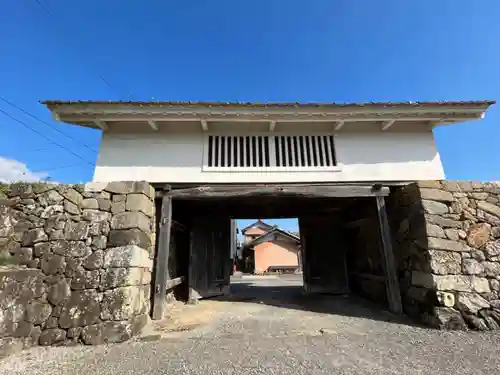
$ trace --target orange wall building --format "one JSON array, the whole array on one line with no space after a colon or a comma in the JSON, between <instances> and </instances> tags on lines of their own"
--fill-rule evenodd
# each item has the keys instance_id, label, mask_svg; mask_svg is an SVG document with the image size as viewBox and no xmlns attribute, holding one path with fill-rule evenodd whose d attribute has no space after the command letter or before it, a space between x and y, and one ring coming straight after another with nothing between
<instances>
[{"instance_id":1,"label":"orange wall building","mask_svg":"<svg viewBox=\"0 0 500 375\"><path fill-rule=\"evenodd\" d=\"M242 232L244 236L244 245L249 251L245 252L251 257L253 272L258 273L263 273L271 269L280 268L286 268L288 269L299 268L301 263L300 256L300 240L296 235L282 230L276 227L271 226L259 220L250 226L243 229Z\"/></svg>"}]
</instances>

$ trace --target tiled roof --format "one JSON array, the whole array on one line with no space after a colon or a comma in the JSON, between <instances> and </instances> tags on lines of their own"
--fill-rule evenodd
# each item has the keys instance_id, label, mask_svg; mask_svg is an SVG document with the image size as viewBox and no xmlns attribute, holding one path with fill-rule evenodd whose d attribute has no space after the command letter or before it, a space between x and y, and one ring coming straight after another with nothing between
<instances>
[{"instance_id":1,"label":"tiled roof","mask_svg":"<svg viewBox=\"0 0 500 375\"><path fill-rule=\"evenodd\" d=\"M44 100L39 103L50 106L59 105L88 104L89 105L115 105L138 106L174 106L197 107L253 107L276 108L328 108L361 107L412 107L435 106L482 106L495 104L496 102L492 100L474 101L431 101L383 102L345 103L329 103L311 102L307 103L293 102L269 102L265 103L253 102L222 102L200 101L102 101L98 100L94 101L68 100Z\"/></svg>"}]
</instances>

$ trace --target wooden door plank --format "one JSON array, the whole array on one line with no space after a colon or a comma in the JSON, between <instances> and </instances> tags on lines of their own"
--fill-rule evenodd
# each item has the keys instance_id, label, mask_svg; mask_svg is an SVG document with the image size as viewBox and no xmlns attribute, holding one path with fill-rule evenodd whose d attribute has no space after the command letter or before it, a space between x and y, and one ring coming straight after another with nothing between
<instances>
[{"instance_id":1,"label":"wooden door plank","mask_svg":"<svg viewBox=\"0 0 500 375\"><path fill-rule=\"evenodd\" d=\"M152 320L159 320L163 318L165 302L167 282L169 278L169 270L168 265L170 246L171 225L172 209L172 198L168 196L164 196L162 199L161 212L157 252L155 262L156 266L155 281L155 288L153 301Z\"/></svg>"},{"instance_id":2,"label":"wooden door plank","mask_svg":"<svg viewBox=\"0 0 500 375\"><path fill-rule=\"evenodd\" d=\"M384 268L386 292L390 311L397 314L402 314L402 305L399 284L392 245L391 235L385 205L385 200L383 196L376 196L376 200L379 224L381 241L381 248Z\"/></svg>"}]
</instances>

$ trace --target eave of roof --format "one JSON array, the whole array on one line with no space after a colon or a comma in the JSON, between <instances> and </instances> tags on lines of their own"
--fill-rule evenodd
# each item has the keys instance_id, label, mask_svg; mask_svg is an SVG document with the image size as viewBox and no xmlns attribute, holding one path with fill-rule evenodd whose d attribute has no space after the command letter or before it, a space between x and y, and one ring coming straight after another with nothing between
<instances>
[{"instance_id":1,"label":"eave of roof","mask_svg":"<svg viewBox=\"0 0 500 375\"><path fill-rule=\"evenodd\" d=\"M274 233L277 233L298 243L300 243L300 238L291 233L288 232L281 229L277 227L272 228L272 229L258 237L254 239L246 245L249 247L253 246L264 241L265 241L266 237Z\"/></svg>"},{"instance_id":2,"label":"eave of roof","mask_svg":"<svg viewBox=\"0 0 500 375\"><path fill-rule=\"evenodd\" d=\"M362 102L358 103L354 102L338 103L306 102L302 103L298 102L269 102L265 103L253 102L223 102L201 101L117 101L91 100L87 101L75 100L44 100L39 103L49 106L86 104L87 105L114 105L137 106L171 106L194 107L243 107L250 108L254 107L275 108L335 108L358 107L413 107L436 106L490 106L497 102L492 100L454 101L423 101L391 102Z\"/></svg>"},{"instance_id":3,"label":"eave of roof","mask_svg":"<svg viewBox=\"0 0 500 375\"><path fill-rule=\"evenodd\" d=\"M259 219L257 221L249 225L241 230L241 234L245 234L245 232L254 227L260 225L267 228L268 229L272 229L273 227L272 225L268 224L263 221Z\"/></svg>"},{"instance_id":4,"label":"eave of roof","mask_svg":"<svg viewBox=\"0 0 500 375\"><path fill-rule=\"evenodd\" d=\"M140 132L144 125L157 132L160 123L172 121L180 122L184 121L199 122L204 132L209 129L209 123L226 122L232 123L257 122L268 122L271 132L277 123L303 122L301 123L326 122L333 123L333 130L338 131L345 123L356 122L378 122L382 130L386 130L396 122L426 122L429 126L434 126L481 119L494 101L447 101L425 102L380 102L358 103L294 103L290 102L262 103L240 102L192 102L158 101L149 102L133 101L73 101L48 100L40 102L47 106L56 120L68 123L107 130L109 125L118 122L133 122L141 125L136 129Z\"/></svg>"}]
</instances>

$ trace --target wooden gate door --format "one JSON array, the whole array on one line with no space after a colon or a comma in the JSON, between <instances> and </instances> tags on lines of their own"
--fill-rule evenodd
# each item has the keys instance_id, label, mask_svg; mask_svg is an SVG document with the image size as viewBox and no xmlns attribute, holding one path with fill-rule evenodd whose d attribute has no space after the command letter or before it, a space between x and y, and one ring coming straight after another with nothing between
<instances>
[{"instance_id":1,"label":"wooden gate door","mask_svg":"<svg viewBox=\"0 0 500 375\"><path fill-rule=\"evenodd\" d=\"M189 272L188 280L189 284L189 299L192 300L214 296L229 294L230 272L230 255L231 247L230 240L231 236L230 229L230 219L227 217L198 217L193 219L191 235Z\"/></svg>"},{"instance_id":2,"label":"wooden gate door","mask_svg":"<svg viewBox=\"0 0 500 375\"><path fill-rule=\"evenodd\" d=\"M331 215L320 215L312 217L299 217L299 223L302 246L302 261L305 292L320 293L344 294L348 292L348 282L345 258L345 248L343 244L341 228L336 223L335 217Z\"/></svg>"}]
</instances>

